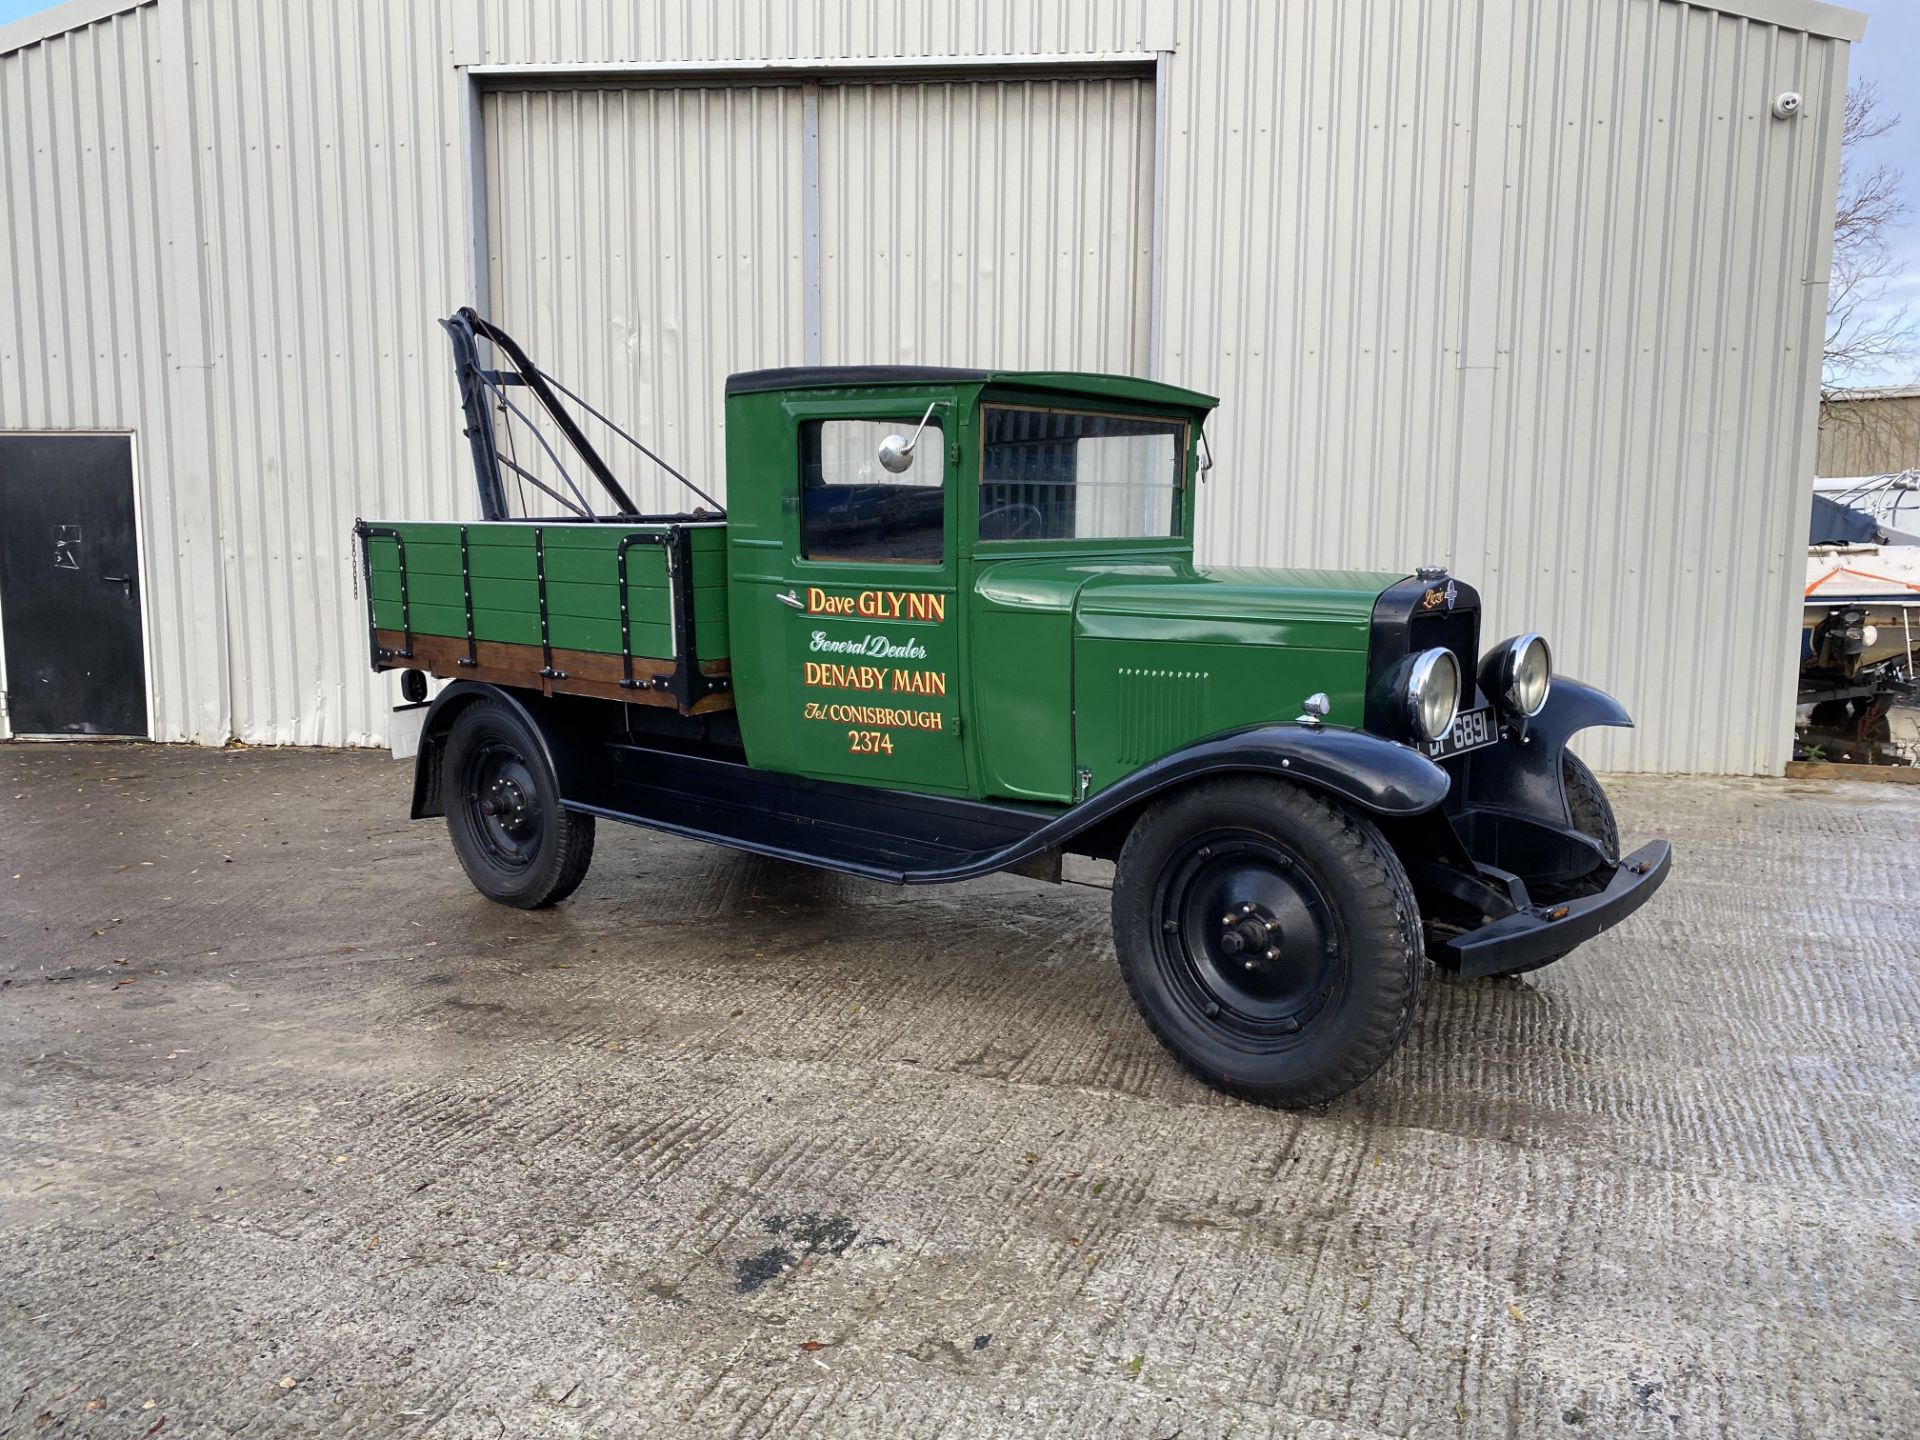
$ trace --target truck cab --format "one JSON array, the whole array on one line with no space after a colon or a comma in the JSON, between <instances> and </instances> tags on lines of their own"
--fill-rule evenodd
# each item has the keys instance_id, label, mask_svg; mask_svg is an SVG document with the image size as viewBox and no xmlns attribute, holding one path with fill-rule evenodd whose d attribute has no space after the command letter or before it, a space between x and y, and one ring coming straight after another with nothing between
<instances>
[{"instance_id":1,"label":"truck cab","mask_svg":"<svg viewBox=\"0 0 1920 1440\"><path fill-rule=\"evenodd\" d=\"M1083 800L1183 745L1234 728L1295 719L1310 696L1325 696L1328 722L1361 723L1372 606L1401 574L1195 566L1195 498L1206 474L1203 426L1216 400L1197 392L1127 377L889 367L763 371L733 376L727 384L729 578L734 669L760 678L735 692L747 758L762 768L997 800L1067 805Z\"/></svg>"},{"instance_id":2,"label":"truck cab","mask_svg":"<svg viewBox=\"0 0 1920 1440\"><path fill-rule=\"evenodd\" d=\"M727 384L728 560L734 673L759 677L735 693L747 757L762 768L977 798L1068 804L1119 777L1121 746L1111 707L1082 714L1076 694L1076 645L1104 643L1078 629L1080 594L1092 582L1150 585L1178 575L1193 579L1192 534L1203 425L1213 398L1169 386L1122 378L891 367L768 371L733 376ZM1127 669L1175 691L1177 673L1143 650Z\"/></svg>"},{"instance_id":3,"label":"truck cab","mask_svg":"<svg viewBox=\"0 0 1920 1440\"><path fill-rule=\"evenodd\" d=\"M529 909L565 900L586 876L597 820L614 820L891 883L931 885L1006 870L1057 881L1064 853L1113 861L1114 947L1146 1024L1207 1083L1270 1105L1318 1104L1361 1082L1404 1037L1427 959L1469 975L1517 974L1554 962L1647 902L1669 872L1665 841L1623 855L1606 793L1566 743L1584 727L1632 723L1612 697L1555 673L1550 646L1536 633L1484 644L1476 590L1439 567L1377 572L1211 566L1194 561L1194 513L1211 462L1204 431L1214 397L1128 376L915 367L805 368L737 373L726 382L726 505L541 369L500 329L467 309L448 319L482 516L358 522L373 667L398 671L419 736L412 814L444 817L467 875L488 898ZM674 475L703 502L681 514L643 515L584 427L592 420ZM552 426L539 451L500 442L501 416ZM513 514L510 492L542 502Z\"/></svg>"}]
</instances>

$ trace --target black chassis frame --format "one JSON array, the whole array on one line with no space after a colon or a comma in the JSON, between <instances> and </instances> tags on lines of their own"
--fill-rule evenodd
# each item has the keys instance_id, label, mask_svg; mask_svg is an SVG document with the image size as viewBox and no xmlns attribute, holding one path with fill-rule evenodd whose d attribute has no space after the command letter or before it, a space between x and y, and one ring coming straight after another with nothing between
<instances>
[{"instance_id":1,"label":"black chassis frame","mask_svg":"<svg viewBox=\"0 0 1920 1440\"><path fill-rule=\"evenodd\" d=\"M511 707L537 739L568 809L750 852L894 884L943 884L1005 870L1058 881L1063 851L1113 860L1140 810L1167 789L1213 774L1260 774L1293 781L1351 804L1375 819L1406 867L1427 924L1429 955L1466 975L1494 973L1565 952L1625 918L1648 900L1670 873L1670 848L1657 840L1615 864L1572 825L1560 772L1567 737L1588 726L1632 724L1616 700L1575 681L1556 678L1549 702L1524 730L1443 766L1403 744L1358 729L1294 723L1262 725L1214 736L1171 753L1076 805L1054 808L957 799L812 779L755 769L744 761L729 716L638 715L616 702L457 681L437 695L423 724L411 809L414 819L441 815L445 737L462 707L489 696Z\"/></svg>"}]
</instances>

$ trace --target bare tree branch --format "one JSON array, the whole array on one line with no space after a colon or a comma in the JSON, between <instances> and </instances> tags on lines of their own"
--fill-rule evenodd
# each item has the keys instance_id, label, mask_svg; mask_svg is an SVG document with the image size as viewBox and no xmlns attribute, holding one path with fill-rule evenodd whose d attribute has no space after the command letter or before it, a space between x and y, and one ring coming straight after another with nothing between
<instances>
[{"instance_id":1,"label":"bare tree branch","mask_svg":"<svg viewBox=\"0 0 1920 1440\"><path fill-rule=\"evenodd\" d=\"M1823 398L1859 379L1910 362L1920 351L1920 328L1906 307L1886 304L1888 288L1901 271L1890 237L1911 211L1901 196L1902 171L1884 163L1862 170L1859 150L1862 143L1890 133L1901 123L1901 116L1882 109L1876 85L1862 81L1849 87L1843 118L1840 169L1822 372Z\"/></svg>"}]
</instances>

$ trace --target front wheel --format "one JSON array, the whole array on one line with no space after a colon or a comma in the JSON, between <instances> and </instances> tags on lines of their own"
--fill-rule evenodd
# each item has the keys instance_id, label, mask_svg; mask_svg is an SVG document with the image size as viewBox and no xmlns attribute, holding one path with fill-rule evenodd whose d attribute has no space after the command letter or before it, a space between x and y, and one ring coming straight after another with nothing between
<instances>
[{"instance_id":1,"label":"front wheel","mask_svg":"<svg viewBox=\"0 0 1920 1440\"><path fill-rule=\"evenodd\" d=\"M1332 1100L1370 1077L1403 1041L1417 1001L1424 964L1417 905L1405 872L1377 828L1354 810L1284 782L1240 776L1204 782L1155 803L1135 824L1118 862L1112 902L1116 949L1129 991L1153 1035L1199 1078L1228 1093L1274 1107L1296 1108Z\"/></svg>"},{"instance_id":2,"label":"front wheel","mask_svg":"<svg viewBox=\"0 0 1920 1440\"><path fill-rule=\"evenodd\" d=\"M443 767L443 804L453 845L472 884L489 899L524 909L544 908L564 899L580 885L591 861L594 841L594 817L565 810L541 740L506 703L485 698L468 705L454 718Z\"/></svg>"}]
</instances>

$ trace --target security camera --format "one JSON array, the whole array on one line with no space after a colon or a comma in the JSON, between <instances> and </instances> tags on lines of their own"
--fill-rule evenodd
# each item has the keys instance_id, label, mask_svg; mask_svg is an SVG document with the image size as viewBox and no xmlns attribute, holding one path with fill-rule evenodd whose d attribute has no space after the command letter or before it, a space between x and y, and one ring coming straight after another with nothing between
<instances>
[{"instance_id":1,"label":"security camera","mask_svg":"<svg viewBox=\"0 0 1920 1440\"><path fill-rule=\"evenodd\" d=\"M1797 115L1803 105L1803 97L1799 92L1787 91L1781 93L1774 98L1771 108L1773 115L1779 119L1789 119Z\"/></svg>"}]
</instances>

